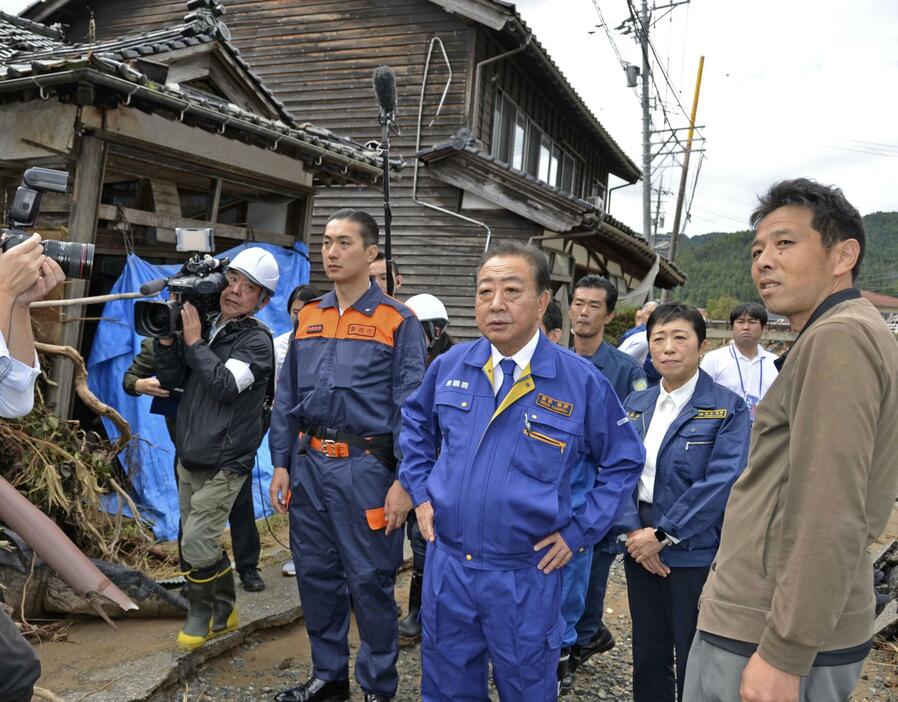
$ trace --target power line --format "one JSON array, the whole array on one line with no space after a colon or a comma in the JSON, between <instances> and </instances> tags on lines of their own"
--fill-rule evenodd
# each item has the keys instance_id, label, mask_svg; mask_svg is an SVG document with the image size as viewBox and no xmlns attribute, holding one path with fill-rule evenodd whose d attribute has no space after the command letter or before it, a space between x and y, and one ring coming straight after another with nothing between
<instances>
[{"instance_id":1,"label":"power line","mask_svg":"<svg viewBox=\"0 0 898 702\"><path fill-rule=\"evenodd\" d=\"M598 0L592 0L594 7L599 18L600 25L603 29L610 44L622 68L625 70L629 64L623 59L603 15L599 5Z\"/></svg>"}]
</instances>

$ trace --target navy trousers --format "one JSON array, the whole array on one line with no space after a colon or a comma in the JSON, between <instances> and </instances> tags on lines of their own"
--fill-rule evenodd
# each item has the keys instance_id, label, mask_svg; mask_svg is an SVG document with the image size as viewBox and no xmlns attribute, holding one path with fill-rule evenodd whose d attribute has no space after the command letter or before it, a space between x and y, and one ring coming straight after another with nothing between
<instances>
[{"instance_id":1,"label":"navy trousers","mask_svg":"<svg viewBox=\"0 0 898 702\"><path fill-rule=\"evenodd\" d=\"M634 702L682 702L688 654L696 631L699 598L710 567L672 567L668 576L663 578L648 571L629 556L625 556L624 561L629 605L632 623L633 669L633 690Z\"/></svg>"},{"instance_id":2,"label":"navy trousers","mask_svg":"<svg viewBox=\"0 0 898 702\"><path fill-rule=\"evenodd\" d=\"M311 450L293 460L291 472L290 535L299 592L311 645L314 676L327 681L348 679L350 607L354 610L361 642L356 661L355 678L364 691L392 697L397 691L398 626L394 598L395 573L401 564L403 532L399 529L386 537L384 528L372 529L365 512L383 508L387 492L396 475L372 456L365 454L333 459Z\"/></svg>"},{"instance_id":3,"label":"navy trousers","mask_svg":"<svg viewBox=\"0 0 898 702\"><path fill-rule=\"evenodd\" d=\"M576 626L577 638L575 642L579 645L584 645L593 639L598 632L603 622L604 604L610 570L616 555L602 548L604 542L600 542L594 549L592 556L591 566L582 616Z\"/></svg>"}]
</instances>

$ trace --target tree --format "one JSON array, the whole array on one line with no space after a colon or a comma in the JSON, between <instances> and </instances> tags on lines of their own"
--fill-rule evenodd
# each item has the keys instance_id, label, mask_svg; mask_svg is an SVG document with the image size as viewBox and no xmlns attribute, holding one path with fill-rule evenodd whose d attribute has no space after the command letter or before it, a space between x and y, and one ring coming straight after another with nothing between
<instances>
[{"instance_id":1,"label":"tree","mask_svg":"<svg viewBox=\"0 0 898 702\"><path fill-rule=\"evenodd\" d=\"M728 320L731 312L740 302L738 299L730 296L721 296L709 300L707 306L707 315L709 319L717 321L722 320Z\"/></svg>"}]
</instances>

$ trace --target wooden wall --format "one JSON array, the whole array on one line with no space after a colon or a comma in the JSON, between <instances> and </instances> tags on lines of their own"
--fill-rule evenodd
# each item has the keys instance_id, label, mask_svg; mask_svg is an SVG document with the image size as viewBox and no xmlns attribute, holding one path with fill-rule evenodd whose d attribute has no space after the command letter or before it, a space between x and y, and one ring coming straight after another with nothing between
<instances>
[{"instance_id":1,"label":"wooden wall","mask_svg":"<svg viewBox=\"0 0 898 702\"><path fill-rule=\"evenodd\" d=\"M426 0L224 0L225 20L245 58L299 121L308 121L363 142L381 139L371 81L372 71L380 64L389 64L396 74L401 135L392 140L392 155L401 155L409 164L392 182L394 254L405 280L399 298L428 291L444 301L451 316L450 331L457 339L478 336L473 320L473 274L485 242L485 230L416 204L411 198L416 119L428 45L433 36L442 38L452 66L453 78L442 112L432 127L427 127L439 101L447 75L441 52L434 50L425 101L421 148L447 141L461 127L471 123L474 62L509 49L494 42L486 30L462 20ZM588 155L587 139L558 111L517 60L493 63L483 76L481 106L483 143L489 149L495 86L501 85L555 139L580 155ZM177 23L184 15L185 3L168 0L95 0L91 4L100 38ZM351 206L366 209L382 222L383 204L379 188L333 187L317 189L311 223L312 283L321 288L330 287L322 272L319 249L325 220L337 208ZM526 238L544 233L537 225L510 212L465 213L488 224L495 238ZM419 199L456 212L460 201L460 190L429 178L422 167L418 190ZM68 23L70 40L84 40L88 15L85 0L77 0L51 19ZM594 153L586 158L587 174L607 179L607 168Z\"/></svg>"}]
</instances>

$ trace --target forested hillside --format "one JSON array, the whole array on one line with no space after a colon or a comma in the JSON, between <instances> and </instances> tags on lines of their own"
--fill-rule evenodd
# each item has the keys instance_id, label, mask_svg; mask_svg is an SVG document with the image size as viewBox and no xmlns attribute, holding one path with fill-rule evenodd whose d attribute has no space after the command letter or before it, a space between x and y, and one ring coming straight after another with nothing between
<instances>
[{"instance_id":1,"label":"forested hillside","mask_svg":"<svg viewBox=\"0 0 898 702\"><path fill-rule=\"evenodd\" d=\"M688 276L688 284L676 293L677 298L702 307L707 306L708 301L725 296L743 300L754 300L758 299L750 274L749 250L752 239L752 231L742 231L730 233L713 233L687 238L680 242L677 264ZM857 282L859 288L898 295L898 212L878 212L864 216L867 238L866 251L860 277Z\"/></svg>"}]
</instances>

